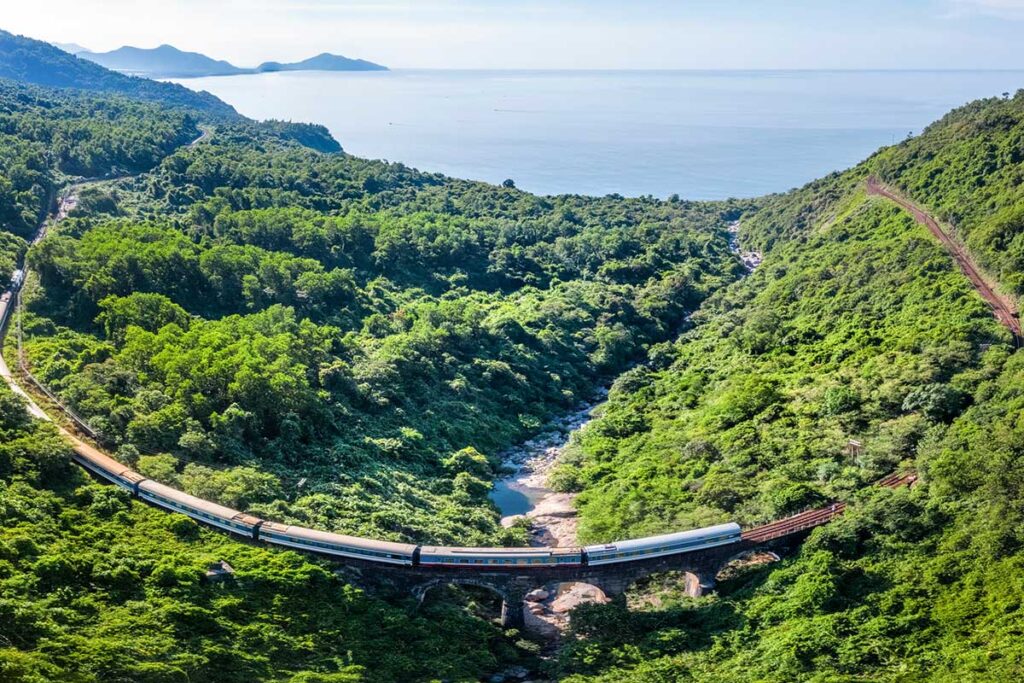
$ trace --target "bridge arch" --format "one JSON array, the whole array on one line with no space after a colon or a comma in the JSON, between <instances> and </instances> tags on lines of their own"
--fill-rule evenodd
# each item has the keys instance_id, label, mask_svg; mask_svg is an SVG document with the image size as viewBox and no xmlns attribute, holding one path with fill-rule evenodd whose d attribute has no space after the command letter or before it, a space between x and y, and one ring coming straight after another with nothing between
<instances>
[{"instance_id":1,"label":"bridge arch","mask_svg":"<svg viewBox=\"0 0 1024 683\"><path fill-rule=\"evenodd\" d=\"M729 579L744 569L740 563L744 563L748 566L761 566L767 564L771 564L781 561L781 556L776 552L767 548L759 548L755 547L743 550L726 558L718 569L715 575L716 581Z\"/></svg>"},{"instance_id":2,"label":"bridge arch","mask_svg":"<svg viewBox=\"0 0 1024 683\"><path fill-rule=\"evenodd\" d=\"M493 592L503 600L507 600L515 597L515 592L509 588L488 580L486 576L468 576L450 576L433 578L417 585L412 589L412 593L416 600L418 605L422 605L428 593L435 588L453 585L462 585L483 588Z\"/></svg>"},{"instance_id":3,"label":"bridge arch","mask_svg":"<svg viewBox=\"0 0 1024 683\"><path fill-rule=\"evenodd\" d=\"M701 597L714 591L716 583L716 574L714 570L702 570L690 567L659 566L638 570L623 583L621 592L624 594L638 584L647 583L652 584L660 579L668 583L673 582L672 577L676 577L674 582L677 587L682 582L685 593L690 597Z\"/></svg>"},{"instance_id":4,"label":"bridge arch","mask_svg":"<svg viewBox=\"0 0 1024 683\"><path fill-rule=\"evenodd\" d=\"M454 585L468 586L486 589L501 598L501 625L506 628L522 628L524 624L523 612L526 589L499 581L491 580L487 575L466 575L436 577L415 585L412 589L412 593L417 603L417 608L422 605L428 593L436 588Z\"/></svg>"}]
</instances>

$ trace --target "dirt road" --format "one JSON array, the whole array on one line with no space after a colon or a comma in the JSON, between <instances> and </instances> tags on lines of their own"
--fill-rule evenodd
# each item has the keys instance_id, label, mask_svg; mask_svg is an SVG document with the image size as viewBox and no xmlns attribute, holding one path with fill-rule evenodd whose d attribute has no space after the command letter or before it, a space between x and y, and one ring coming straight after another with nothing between
<instances>
[{"instance_id":1,"label":"dirt road","mask_svg":"<svg viewBox=\"0 0 1024 683\"><path fill-rule=\"evenodd\" d=\"M892 188L884 184L875 177L867 179L867 190L869 194L882 196L892 201L910 213L916 221L927 227L953 257L956 262L978 292L991 307L997 320L1012 332L1019 346L1022 340L1021 324L1013 301L1007 297L998 293L981 274L967 250L943 228L939 222L921 207Z\"/></svg>"}]
</instances>

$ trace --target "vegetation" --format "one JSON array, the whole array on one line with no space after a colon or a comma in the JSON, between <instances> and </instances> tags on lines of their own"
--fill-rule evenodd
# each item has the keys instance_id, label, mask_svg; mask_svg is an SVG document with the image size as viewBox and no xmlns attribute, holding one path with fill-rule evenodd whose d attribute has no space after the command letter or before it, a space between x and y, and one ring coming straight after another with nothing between
<instances>
[{"instance_id":1,"label":"vegetation","mask_svg":"<svg viewBox=\"0 0 1024 683\"><path fill-rule=\"evenodd\" d=\"M291 552L254 547L202 528L186 517L144 506L121 489L92 481L69 461L67 446L52 427L32 421L17 398L5 386L0 388L0 583L0 680L39 683L60 680L88 682L123 680L135 683L284 681L345 683L443 679L468 681L527 656L493 624L454 603L431 600L417 612L408 601L391 604L347 585L330 564ZM225 560L235 571L222 582L208 578L207 569Z\"/></svg>"},{"instance_id":2,"label":"vegetation","mask_svg":"<svg viewBox=\"0 0 1024 683\"><path fill-rule=\"evenodd\" d=\"M1022 93L1013 98L992 99L975 102L952 112L927 130L925 135L880 156L877 163L881 176L892 179L912 195L922 197L940 218L950 225L989 271L1014 295L1024 294L1024 177L1024 123L1020 115Z\"/></svg>"},{"instance_id":3,"label":"vegetation","mask_svg":"<svg viewBox=\"0 0 1024 683\"><path fill-rule=\"evenodd\" d=\"M522 542L522 529L502 530L487 496L502 450L617 376L602 415L577 438L555 481L578 492L582 539L600 541L733 519L752 524L840 498L851 505L841 520L815 532L799 552L778 564L734 567L714 598L689 600L668 579L638 590L632 602L578 609L558 667L569 681L1017 680L1024 676L1022 426L1024 359L929 232L887 201L864 194L863 180L876 174L942 215L1007 291L1021 293L1020 222L1024 94L974 103L849 171L758 202L695 203L637 198L535 197L515 189L461 181L340 154L323 128L222 119L204 144L183 148L207 113L7 84L0 89L0 266L11 267L64 175L133 174L79 188L78 208L29 253L25 349L36 373L93 422L116 455L153 478L272 518L386 538L474 544ZM53 428L33 424L10 391L0 392L0 679L18 680L248 681L471 680L524 657L530 645L498 631L472 597L432 602L422 614L354 589L328 565L293 553L253 547L139 504L73 469ZM741 217L743 242L766 252L762 266L747 278L728 248L727 223ZM904 466L922 476L914 489L883 490L870 482ZM231 562L235 578L211 582L204 573L216 559Z\"/></svg>"},{"instance_id":4,"label":"vegetation","mask_svg":"<svg viewBox=\"0 0 1024 683\"><path fill-rule=\"evenodd\" d=\"M770 250L757 273L710 299L695 330L657 355L667 359L653 369L630 372L618 382L603 416L579 441L576 467L562 474L564 485L581 487L582 532L590 537L630 535L673 525L733 518L754 522L841 497L852 504L842 519L816 531L796 555L777 565L748 566L720 584L719 597L694 602L669 589L659 608L628 612L622 604L579 611L572 622L578 636L562 657L568 681L1017 680L1023 672L1020 566L1024 560L1020 481L1022 357L925 230L883 200L864 196L861 181L873 173L907 189L917 201L943 206L943 192L932 194L915 183L938 168L967 169L994 147L1019 150L1024 93L1013 98L972 104L948 116L917 139L883 151L859 167L772 200L743 224L745 238ZM978 181L958 185L959 226L967 239L1015 201L1016 186L1000 180L1021 173L1020 157L1012 153L996 156ZM911 491L859 487L900 466L913 466L922 478ZM932 150L945 159L937 164L918 150ZM844 448L852 437L863 447Z\"/></svg>"},{"instance_id":5,"label":"vegetation","mask_svg":"<svg viewBox=\"0 0 1024 683\"><path fill-rule=\"evenodd\" d=\"M78 58L48 43L0 30L0 78L44 86L91 91L124 96L165 106L192 110L207 118L225 121L242 119L233 108L209 93L197 93L183 86L120 74L86 60Z\"/></svg>"},{"instance_id":6,"label":"vegetation","mask_svg":"<svg viewBox=\"0 0 1024 683\"><path fill-rule=\"evenodd\" d=\"M727 245L726 220L738 207L637 199L537 198L515 190L458 181L340 155L325 156L282 142L268 133L238 128L170 156L152 173L108 191L102 215L86 213L59 226L30 256L38 281L29 298L28 349L35 371L99 429L111 446L132 453L171 453L182 461L256 469L273 477L263 494L245 496L259 512L316 526L400 539L485 543L511 540L486 498L499 451L587 397L605 380L639 358L647 344L668 338L709 293L741 272ZM468 448L486 456L465 470L454 455Z\"/></svg>"},{"instance_id":7,"label":"vegetation","mask_svg":"<svg viewBox=\"0 0 1024 683\"><path fill-rule=\"evenodd\" d=\"M578 501L584 539L604 541L733 519L746 523L762 522L848 495L886 474L912 454L915 446L932 425L950 420L968 403L982 344L1006 345L1012 342L940 246L913 219L882 199L868 199L859 191L840 204L828 224L805 239L776 247L757 272L712 300L701 312L696 329L671 348L659 350L660 368L640 367L618 379L603 415L579 440L584 468L571 461L560 481L583 491ZM863 453L849 451L850 439L865 444Z\"/></svg>"},{"instance_id":8,"label":"vegetation","mask_svg":"<svg viewBox=\"0 0 1024 683\"><path fill-rule=\"evenodd\" d=\"M0 284L6 288L7 279L25 248L25 239L31 236L68 176L107 176L138 172L152 168L174 149L196 138L199 134L195 118L187 112L173 111L119 97L91 97L0 81Z\"/></svg>"}]
</instances>

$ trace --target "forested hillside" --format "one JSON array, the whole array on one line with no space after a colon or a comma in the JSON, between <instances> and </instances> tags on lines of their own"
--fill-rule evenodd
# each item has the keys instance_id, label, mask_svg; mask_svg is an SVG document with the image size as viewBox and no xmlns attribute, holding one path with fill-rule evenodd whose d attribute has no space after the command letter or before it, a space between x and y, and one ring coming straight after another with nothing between
<instances>
[{"instance_id":1,"label":"forested hillside","mask_svg":"<svg viewBox=\"0 0 1024 683\"><path fill-rule=\"evenodd\" d=\"M253 547L201 527L187 517L147 507L119 488L95 482L71 463L67 445L52 428L33 421L6 386L0 386L0 629L0 680L25 683L127 681L134 683L289 681L293 683L345 683L431 679L470 680L520 658L513 639L508 641L497 627L453 602L430 601L418 611L362 593L332 573L332 565L293 553ZM222 583L206 578L208 568L226 560L235 572Z\"/></svg>"},{"instance_id":2,"label":"forested hillside","mask_svg":"<svg viewBox=\"0 0 1024 683\"><path fill-rule=\"evenodd\" d=\"M815 532L796 557L736 574L721 584L719 597L692 603L671 590L660 596L662 609L629 613L619 606L590 609L574 618L574 629L587 640L575 641L562 662L574 681L949 680L1017 681L1024 672L1020 570L1024 560L1021 445L1022 361L1008 332L1001 328L945 252L925 229L885 199L865 195L863 181L879 174L923 203L955 215L960 232L983 260L1008 256L985 248L992 241L1009 244L1019 227L1009 216L1020 201L1024 91L1013 98L985 100L953 112L918 138L884 150L861 166L777 198L743 221L745 238L770 250L756 274L709 299L694 329L661 353L658 367L632 371L619 380L603 416L585 432L561 483L584 491L578 499L586 538L632 535L725 519L759 521L839 498L854 503L841 520ZM865 485L900 466L915 468L922 479L912 490L888 491ZM1002 275L1019 272L1004 260Z\"/></svg>"},{"instance_id":3,"label":"forested hillside","mask_svg":"<svg viewBox=\"0 0 1024 683\"><path fill-rule=\"evenodd\" d=\"M271 517L382 537L475 543L521 542L522 529L503 531L488 496L499 450L535 430L550 416L570 409L644 354L648 344L673 337L707 296L743 271L728 247L727 223L751 204L570 197L548 198L304 148L318 129L278 123L219 124L196 146L198 116L118 99L10 85L6 146L27 151L10 159L5 175L18 190L6 196L11 265L52 195L74 172L129 176L74 186L78 205L28 255L31 268L23 326L32 370L93 423L116 455L158 480ZM0 589L5 610L2 672L12 680L286 680L307 681L471 679L527 656L535 647L480 621L489 611L461 593L411 618L404 598L386 604L360 595L321 565L291 554L249 547L140 505L76 472L54 433L30 424L14 398L5 392L1 468L5 535ZM216 559L227 559L238 573L226 586L205 581L205 568Z\"/></svg>"},{"instance_id":4,"label":"forested hillside","mask_svg":"<svg viewBox=\"0 0 1024 683\"><path fill-rule=\"evenodd\" d=\"M0 80L0 267L0 284L5 287L17 256L54 200L58 188L73 176L105 176L139 172L152 168L174 149L196 138L199 134L195 118L187 112L170 110L118 97L94 97L26 86Z\"/></svg>"},{"instance_id":5,"label":"forested hillside","mask_svg":"<svg viewBox=\"0 0 1024 683\"><path fill-rule=\"evenodd\" d=\"M44 86L99 92L130 97L134 99L176 108L189 108L205 118L210 118L223 122L242 119L232 107L207 92L196 92L180 85L123 75L68 53L48 43L0 30L0 78Z\"/></svg>"},{"instance_id":6,"label":"forested hillside","mask_svg":"<svg viewBox=\"0 0 1024 683\"><path fill-rule=\"evenodd\" d=\"M1016 680L1023 677L1024 464L1024 364L1012 340L933 236L892 203L864 192L865 179L877 175L945 218L1007 293L1020 294L1024 153L1024 94L974 103L846 172L764 200L703 203L636 198L544 197L347 156L321 126L209 118L209 112L128 89L131 98L0 82L0 267L4 281L25 250L31 270L21 325L31 370L96 427L105 448L153 479L269 518L381 538L460 544L523 543L523 528L501 529L489 494L501 451L616 381L600 416L575 441L553 482L578 496L581 541L603 541L730 520L752 524L839 499L849 511L780 563L733 568L709 599L684 599L671 577L637 588L630 601L578 609L557 666L570 681ZM534 662L535 645L486 621L493 612L472 593L456 592L417 611L406 597L363 595L324 561L241 543L139 503L73 469L55 429L30 422L19 400L3 388L0 399L0 679L16 681L320 681L473 680L513 662ZM84 176L107 178L73 186L75 209L30 250L26 242L56 193ZM740 218L743 243L765 251L765 262L749 277L729 247L728 223ZM901 467L920 473L914 489L881 490L870 482ZM224 583L205 576L218 559L236 568ZM96 72L68 83L83 89L110 77Z\"/></svg>"},{"instance_id":7,"label":"forested hillside","mask_svg":"<svg viewBox=\"0 0 1024 683\"><path fill-rule=\"evenodd\" d=\"M64 222L29 257L39 279L30 290L27 346L35 372L99 429L109 444L145 472L222 501L315 526L396 538L472 543L499 541L498 516L486 499L497 452L588 397L603 382L642 356L646 345L669 338L708 294L739 275L740 267L727 246L726 220L742 207L637 199L538 198L516 190L454 180L345 156L324 156L236 131L168 157L154 172L114 187L96 204L108 213ZM238 477L252 483L233 493ZM301 493L293 488L300 477L308 480Z\"/></svg>"}]
</instances>

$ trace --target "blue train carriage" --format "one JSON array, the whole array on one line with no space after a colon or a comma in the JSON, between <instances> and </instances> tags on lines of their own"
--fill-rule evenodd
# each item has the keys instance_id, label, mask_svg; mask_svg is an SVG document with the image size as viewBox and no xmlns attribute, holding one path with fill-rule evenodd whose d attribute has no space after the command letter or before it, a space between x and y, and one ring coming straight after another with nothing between
<instances>
[{"instance_id":1,"label":"blue train carriage","mask_svg":"<svg viewBox=\"0 0 1024 683\"><path fill-rule=\"evenodd\" d=\"M1 330L12 307L13 296L11 291L4 291L0 296L0 328Z\"/></svg>"},{"instance_id":2,"label":"blue train carriage","mask_svg":"<svg viewBox=\"0 0 1024 683\"><path fill-rule=\"evenodd\" d=\"M255 539L262 520L251 515L195 497L165 485L147 479L138 484L138 494L140 498L160 507L183 514L205 524L211 525L238 535Z\"/></svg>"},{"instance_id":3,"label":"blue train carriage","mask_svg":"<svg viewBox=\"0 0 1024 683\"><path fill-rule=\"evenodd\" d=\"M734 522L705 528L601 545L592 545L584 548L589 565L599 565L672 555L739 542L741 538L741 530L739 525Z\"/></svg>"},{"instance_id":4,"label":"blue train carriage","mask_svg":"<svg viewBox=\"0 0 1024 683\"><path fill-rule=\"evenodd\" d=\"M89 471L137 495L139 486L146 478L128 467L76 438L71 437L74 447L72 454L72 459Z\"/></svg>"},{"instance_id":5,"label":"blue train carriage","mask_svg":"<svg viewBox=\"0 0 1024 683\"><path fill-rule=\"evenodd\" d=\"M272 522L264 522L259 529L258 538L268 543L292 547L329 555L397 565L413 566L417 546L403 543L365 539Z\"/></svg>"},{"instance_id":6,"label":"blue train carriage","mask_svg":"<svg viewBox=\"0 0 1024 683\"><path fill-rule=\"evenodd\" d=\"M477 569L502 569L512 567L572 567L579 566L584 562L581 548L550 548L546 547L528 548L470 548L425 546L420 549L419 565L425 567L457 567Z\"/></svg>"}]
</instances>

